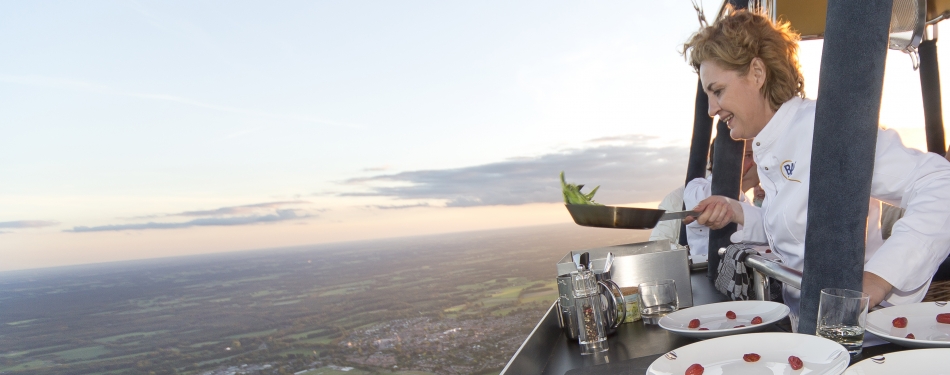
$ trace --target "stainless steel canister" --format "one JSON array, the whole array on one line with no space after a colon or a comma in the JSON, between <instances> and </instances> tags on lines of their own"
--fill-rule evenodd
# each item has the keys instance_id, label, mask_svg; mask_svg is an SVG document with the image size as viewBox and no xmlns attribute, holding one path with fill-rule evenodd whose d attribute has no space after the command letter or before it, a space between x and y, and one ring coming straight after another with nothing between
<instances>
[{"instance_id":1,"label":"stainless steel canister","mask_svg":"<svg viewBox=\"0 0 950 375\"><path fill-rule=\"evenodd\" d=\"M662 240L639 243L582 250L589 253L595 274L604 271L608 254L613 253L616 257L609 269L610 279L622 288L635 287L644 282L665 279L674 279L676 284L678 304L680 308L693 306L690 276L690 268L687 255L688 250L684 247L678 245L672 246L668 240ZM564 256L556 265L557 271L556 275L563 275L568 274L576 269L577 259L577 250Z\"/></svg>"},{"instance_id":2,"label":"stainless steel canister","mask_svg":"<svg viewBox=\"0 0 950 375\"><path fill-rule=\"evenodd\" d=\"M572 286L571 283L572 279L570 274L557 276L558 295L559 321L560 326L564 331L568 338L573 340L577 339L578 331Z\"/></svg>"}]
</instances>

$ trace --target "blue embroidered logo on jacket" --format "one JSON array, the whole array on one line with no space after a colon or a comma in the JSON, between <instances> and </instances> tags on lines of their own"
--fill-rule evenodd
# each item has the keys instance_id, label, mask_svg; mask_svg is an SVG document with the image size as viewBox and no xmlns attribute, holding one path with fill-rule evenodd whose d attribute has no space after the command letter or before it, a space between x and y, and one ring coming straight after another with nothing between
<instances>
[{"instance_id":1,"label":"blue embroidered logo on jacket","mask_svg":"<svg viewBox=\"0 0 950 375\"><path fill-rule=\"evenodd\" d=\"M781 165L782 174L786 179L790 181L800 182L802 181L792 178L795 169L795 165L796 163L790 160L785 160Z\"/></svg>"}]
</instances>

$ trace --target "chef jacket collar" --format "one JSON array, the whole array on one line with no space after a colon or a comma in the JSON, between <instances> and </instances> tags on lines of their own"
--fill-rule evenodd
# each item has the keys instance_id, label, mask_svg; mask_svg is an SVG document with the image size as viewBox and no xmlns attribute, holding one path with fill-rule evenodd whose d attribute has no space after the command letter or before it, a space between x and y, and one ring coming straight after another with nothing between
<instances>
[{"instance_id":1,"label":"chef jacket collar","mask_svg":"<svg viewBox=\"0 0 950 375\"><path fill-rule=\"evenodd\" d=\"M753 153L756 157L756 162L759 162L758 157L769 150L793 119L803 101L802 98L796 96L783 104L757 136L753 140Z\"/></svg>"}]
</instances>

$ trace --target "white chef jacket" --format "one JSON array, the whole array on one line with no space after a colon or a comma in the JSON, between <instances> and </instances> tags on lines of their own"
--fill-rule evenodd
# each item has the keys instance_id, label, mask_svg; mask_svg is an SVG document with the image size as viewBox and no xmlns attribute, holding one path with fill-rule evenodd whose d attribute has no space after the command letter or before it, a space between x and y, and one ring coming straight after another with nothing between
<instances>
[{"instance_id":1,"label":"white chef jacket","mask_svg":"<svg viewBox=\"0 0 950 375\"><path fill-rule=\"evenodd\" d=\"M894 291L885 298L886 303L901 304L921 301L937 268L950 251L950 164L938 155L904 147L895 131L879 129L877 139L870 196L906 209L906 215L895 223L891 237L882 244L867 243L864 269L881 277L893 285ZM795 97L782 105L762 131L754 138L752 149L762 187L767 194L761 208L743 204L745 227L732 236L733 242L767 243L784 264L798 270L803 270L804 250L811 155L816 101ZM793 324L797 325L800 291L788 286L783 292L786 304L790 307Z\"/></svg>"},{"instance_id":2,"label":"white chef jacket","mask_svg":"<svg viewBox=\"0 0 950 375\"><path fill-rule=\"evenodd\" d=\"M671 244L678 244L682 219L670 220L659 221L653 229L648 241L655 241L664 239L668 239ZM683 210L683 198L684 186L680 186L668 194L657 207L668 212L677 212Z\"/></svg>"}]
</instances>

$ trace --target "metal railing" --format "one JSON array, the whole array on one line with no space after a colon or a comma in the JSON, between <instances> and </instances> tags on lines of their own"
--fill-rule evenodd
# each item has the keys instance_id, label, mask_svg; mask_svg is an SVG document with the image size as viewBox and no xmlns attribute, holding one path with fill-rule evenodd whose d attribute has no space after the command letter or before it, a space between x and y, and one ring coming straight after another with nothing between
<instances>
[{"instance_id":1,"label":"metal railing","mask_svg":"<svg viewBox=\"0 0 950 375\"><path fill-rule=\"evenodd\" d=\"M765 301L769 300L769 277L773 278L789 286L801 290L802 272L791 268L771 260L766 259L756 254L749 254L744 261L745 265L753 269L753 287L756 299ZM720 248L718 252L721 258L725 255L726 248Z\"/></svg>"}]
</instances>

